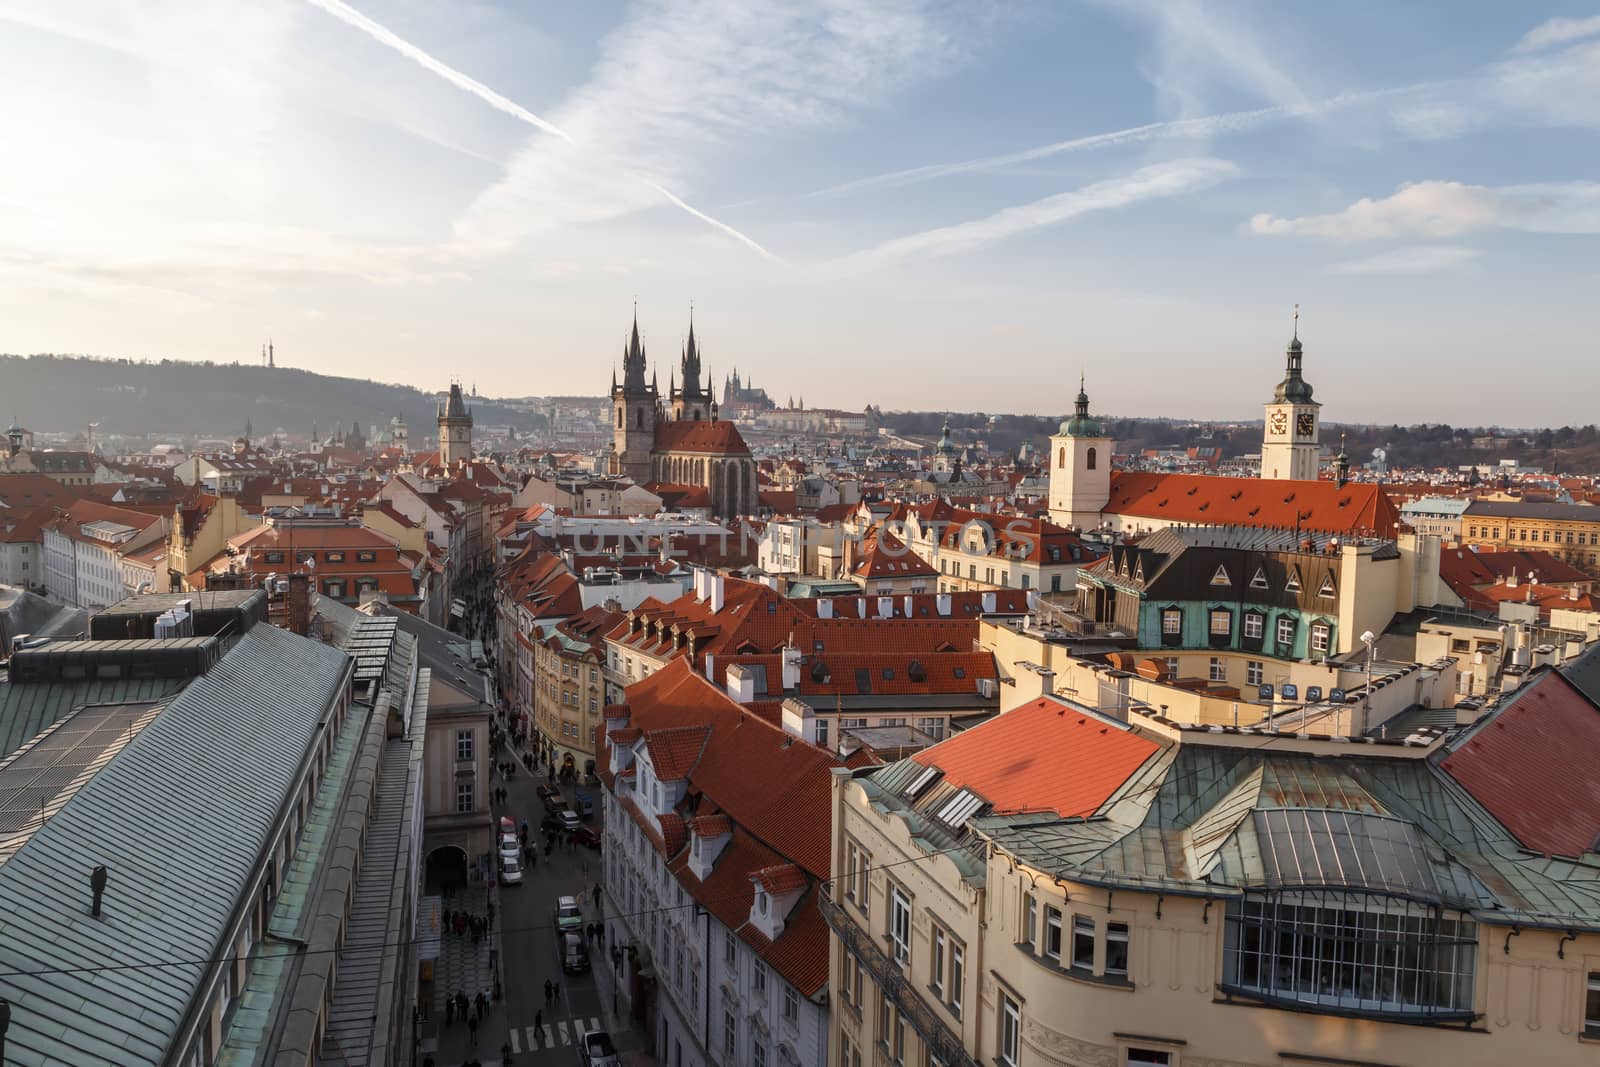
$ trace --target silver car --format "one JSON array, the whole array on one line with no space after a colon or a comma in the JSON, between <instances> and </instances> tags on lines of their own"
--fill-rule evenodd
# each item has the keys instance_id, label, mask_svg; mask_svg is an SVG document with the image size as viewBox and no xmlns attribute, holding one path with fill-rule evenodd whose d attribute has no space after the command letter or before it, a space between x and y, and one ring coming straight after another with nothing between
<instances>
[{"instance_id":1,"label":"silver car","mask_svg":"<svg viewBox=\"0 0 1600 1067\"><path fill-rule=\"evenodd\" d=\"M586 1067L620 1067L621 1061L613 1043L607 1032L602 1030L589 1030L584 1033L579 1042L579 1047L581 1062Z\"/></svg>"}]
</instances>

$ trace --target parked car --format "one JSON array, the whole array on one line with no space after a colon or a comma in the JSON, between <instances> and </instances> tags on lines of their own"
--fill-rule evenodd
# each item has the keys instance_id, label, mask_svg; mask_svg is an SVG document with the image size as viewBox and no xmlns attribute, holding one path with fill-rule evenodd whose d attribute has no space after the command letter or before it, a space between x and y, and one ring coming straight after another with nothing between
<instances>
[{"instance_id":1,"label":"parked car","mask_svg":"<svg viewBox=\"0 0 1600 1067\"><path fill-rule=\"evenodd\" d=\"M564 801L561 791L557 788L542 784L537 787L536 792L546 810L553 810L563 805Z\"/></svg>"},{"instance_id":2,"label":"parked car","mask_svg":"<svg viewBox=\"0 0 1600 1067\"><path fill-rule=\"evenodd\" d=\"M523 872L517 857L502 854L500 858L500 880L503 885L520 885L523 880Z\"/></svg>"},{"instance_id":3,"label":"parked car","mask_svg":"<svg viewBox=\"0 0 1600 1067\"><path fill-rule=\"evenodd\" d=\"M602 834L590 826L581 826L574 832L574 836L578 843L590 849L598 849L602 846Z\"/></svg>"},{"instance_id":4,"label":"parked car","mask_svg":"<svg viewBox=\"0 0 1600 1067\"><path fill-rule=\"evenodd\" d=\"M584 924L580 908L575 897L570 895L559 896L555 910L555 924L558 932L575 931L581 930Z\"/></svg>"},{"instance_id":5,"label":"parked car","mask_svg":"<svg viewBox=\"0 0 1600 1067\"><path fill-rule=\"evenodd\" d=\"M541 821L541 829L562 833L570 833L579 829L582 825L581 820L570 808L562 807L548 813Z\"/></svg>"},{"instance_id":6,"label":"parked car","mask_svg":"<svg viewBox=\"0 0 1600 1067\"><path fill-rule=\"evenodd\" d=\"M520 843L515 836L502 834L499 839L498 846L499 857L503 860L507 858L517 862L523 854Z\"/></svg>"},{"instance_id":7,"label":"parked car","mask_svg":"<svg viewBox=\"0 0 1600 1067\"><path fill-rule=\"evenodd\" d=\"M589 961L583 937L578 934L569 932L561 934L558 940L558 950L563 970L570 973L580 973L589 970Z\"/></svg>"},{"instance_id":8,"label":"parked car","mask_svg":"<svg viewBox=\"0 0 1600 1067\"><path fill-rule=\"evenodd\" d=\"M581 1062L585 1067L620 1067L621 1061L613 1043L607 1032L602 1030L588 1030L582 1036L579 1043Z\"/></svg>"}]
</instances>

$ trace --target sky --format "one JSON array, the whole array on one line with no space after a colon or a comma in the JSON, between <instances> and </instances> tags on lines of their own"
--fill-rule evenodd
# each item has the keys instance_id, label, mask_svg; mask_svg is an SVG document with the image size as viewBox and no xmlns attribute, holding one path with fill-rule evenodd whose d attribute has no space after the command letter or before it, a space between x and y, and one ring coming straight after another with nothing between
<instances>
[{"instance_id":1,"label":"sky","mask_svg":"<svg viewBox=\"0 0 1600 1067\"><path fill-rule=\"evenodd\" d=\"M718 384L734 369L776 397L819 407L1053 413L1069 409L1081 370L1099 414L1256 419L1281 373L1295 304L1307 371L1326 421L1530 425L1594 422L1600 356L1600 4L1185 2L1181 0L668 0L492 3L485 0L0 0L0 351L252 362L270 337L280 364L439 389L455 378L491 396L602 394L634 314L663 384L675 366L692 312L705 363Z\"/></svg>"}]
</instances>

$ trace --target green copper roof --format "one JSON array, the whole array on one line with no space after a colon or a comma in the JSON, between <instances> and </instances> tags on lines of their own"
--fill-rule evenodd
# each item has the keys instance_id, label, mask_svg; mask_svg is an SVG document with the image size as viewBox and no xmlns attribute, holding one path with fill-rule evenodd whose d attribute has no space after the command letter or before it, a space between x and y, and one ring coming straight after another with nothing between
<instances>
[{"instance_id":1,"label":"green copper roof","mask_svg":"<svg viewBox=\"0 0 1600 1067\"><path fill-rule=\"evenodd\" d=\"M1076 398L1074 415L1060 424L1059 435L1078 437L1104 437L1104 431L1100 422L1092 417L1089 412L1089 403L1082 378L1080 378L1080 391Z\"/></svg>"}]
</instances>

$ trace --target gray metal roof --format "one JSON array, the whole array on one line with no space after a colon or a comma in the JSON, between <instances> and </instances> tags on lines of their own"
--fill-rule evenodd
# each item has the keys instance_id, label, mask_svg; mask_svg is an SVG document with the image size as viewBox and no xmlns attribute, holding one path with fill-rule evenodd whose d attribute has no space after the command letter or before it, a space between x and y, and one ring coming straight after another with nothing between
<instances>
[{"instance_id":1,"label":"gray metal roof","mask_svg":"<svg viewBox=\"0 0 1600 1067\"><path fill-rule=\"evenodd\" d=\"M75 682L16 683L0 679L0 757L10 754L76 709L93 704L143 703L162 700L183 688L190 681L185 678L145 678L141 679L106 679Z\"/></svg>"},{"instance_id":2,"label":"gray metal roof","mask_svg":"<svg viewBox=\"0 0 1600 1067\"><path fill-rule=\"evenodd\" d=\"M1581 522L1600 522L1600 507L1567 503L1534 501L1494 501L1474 500L1466 510L1465 515Z\"/></svg>"},{"instance_id":3,"label":"gray metal roof","mask_svg":"<svg viewBox=\"0 0 1600 1067\"><path fill-rule=\"evenodd\" d=\"M13 1005L7 1051L10 1064L156 1064L166 1055L211 960L226 950L219 943L313 743L325 710L338 694L349 661L343 652L270 626L258 626L240 640L210 673L194 681L65 804L0 871L0 994ZM102 919L89 917L88 873L98 863L110 869Z\"/></svg>"}]
</instances>

